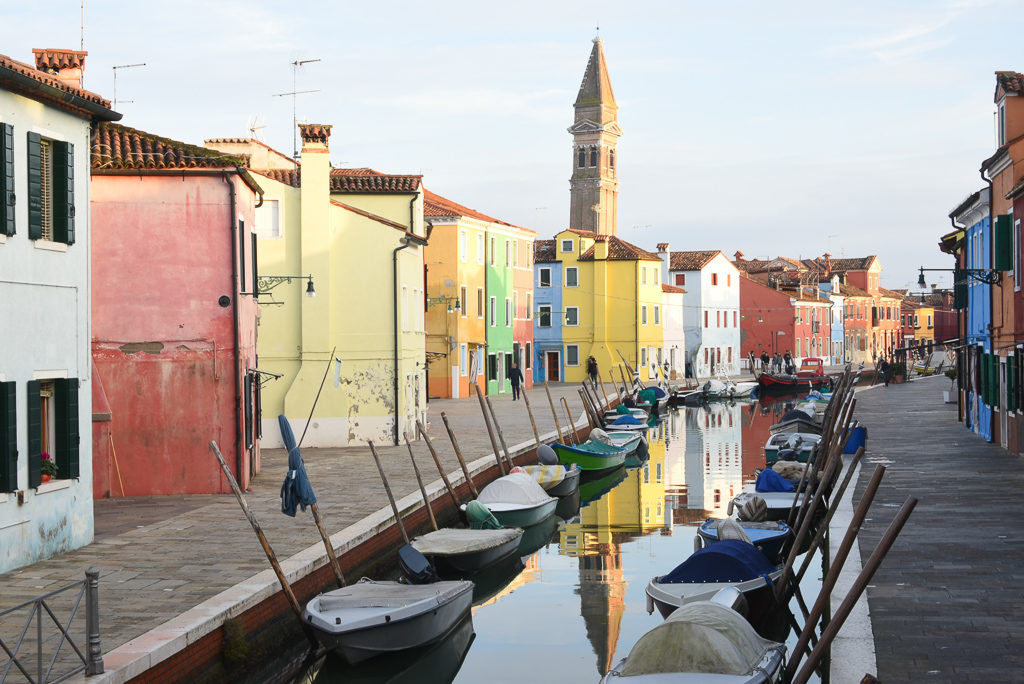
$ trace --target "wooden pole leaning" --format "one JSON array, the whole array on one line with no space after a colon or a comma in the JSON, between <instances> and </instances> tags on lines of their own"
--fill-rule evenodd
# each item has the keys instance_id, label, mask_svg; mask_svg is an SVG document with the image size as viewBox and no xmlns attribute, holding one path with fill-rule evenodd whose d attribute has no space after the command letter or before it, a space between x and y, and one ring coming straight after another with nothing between
<instances>
[{"instance_id":1,"label":"wooden pole leaning","mask_svg":"<svg viewBox=\"0 0 1024 684\"><path fill-rule=\"evenodd\" d=\"M453 430L450 425L445 412L441 412L441 417L451 441L456 456L472 494L474 498L478 497L479 493L473 480L470 474L465 460L463 456Z\"/></svg>"},{"instance_id":2,"label":"wooden pole leaning","mask_svg":"<svg viewBox=\"0 0 1024 684\"><path fill-rule=\"evenodd\" d=\"M325 546L329 562L335 575L339 587L344 587L346 583L340 567L339 562L329 536L319 513L318 504L315 502L310 505L311 511L314 521Z\"/></svg>"},{"instance_id":3,"label":"wooden pole leaning","mask_svg":"<svg viewBox=\"0 0 1024 684\"><path fill-rule=\"evenodd\" d=\"M569 427L568 430L571 434L571 438L573 442L578 444L580 440L579 439L578 433L565 397L561 397L561 402L567 418Z\"/></svg>"},{"instance_id":4,"label":"wooden pole leaning","mask_svg":"<svg viewBox=\"0 0 1024 684\"><path fill-rule=\"evenodd\" d=\"M432 526L434 530L438 530L439 528L433 512L430 500L426 492L420 472L416 463L411 444L406 436L405 441L413 467L416 479Z\"/></svg>"},{"instance_id":5,"label":"wooden pole leaning","mask_svg":"<svg viewBox=\"0 0 1024 684\"><path fill-rule=\"evenodd\" d=\"M501 455L492 425L491 425L484 399L478 384L473 384L475 389L485 424L493 449L493 453L498 465L500 474L503 476L507 474Z\"/></svg>"},{"instance_id":6,"label":"wooden pole leaning","mask_svg":"<svg viewBox=\"0 0 1024 684\"><path fill-rule=\"evenodd\" d=\"M557 435L558 433L559 442L564 444L566 443L562 433L554 403L549 388L547 379L545 379L544 384L545 390L549 404L554 419Z\"/></svg>"},{"instance_id":7,"label":"wooden pole leaning","mask_svg":"<svg viewBox=\"0 0 1024 684\"><path fill-rule=\"evenodd\" d=\"M604 394L605 403L603 407L604 409L610 408L611 404L609 397L606 390L603 378L598 373L598 378L600 385L603 396ZM613 391L614 389L614 381L613 383Z\"/></svg>"},{"instance_id":8,"label":"wooden pole leaning","mask_svg":"<svg viewBox=\"0 0 1024 684\"><path fill-rule=\"evenodd\" d=\"M528 394L524 389L522 394L535 439L537 450L542 444L529 401Z\"/></svg>"},{"instance_id":9,"label":"wooden pole leaning","mask_svg":"<svg viewBox=\"0 0 1024 684\"><path fill-rule=\"evenodd\" d=\"M217 459L244 513L257 536L264 551L282 587L283 592L290 606L302 625L307 637L315 647L319 647L315 636L307 624L302 618L302 610L278 561L255 516L249 508L235 479L222 455L216 442L211 440L209 445Z\"/></svg>"},{"instance_id":10,"label":"wooden pole leaning","mask_svg":"<svg viewBox=\"0 0 1024 684\"><path fill-rule=\"evenodd\" d=\"M372 441L368 443L382 481L391 506L398 526L405 544L409 544L410 540L404 525L404 522L398 508L374 445Z\"/></svg>"},{"instance_id":11,"label":"wooden pole leaning","mask_svg":"<svg viewBox=\"0 0 1024 684\"><path fill-rule=\"evenodd\" d=\"M430 440L422 423L417 418L416 423L417 429L423 438L434 461L441 478L455 506L457 510L460 504L453 487L444 470L439 457Z\"/></svg>"},{"instance_id":12,"label":"wooden pole leaning","mask_svg":"<svg viewBox=\"0 0 1024 684\"><path fill-rule=\"evenodd\" d=\"M590 401L586 393L586 390L581 388L578 393L584 408L584 415L586 416L588 424L592 429L595 427L599 427L600 423L595 423L594 416L590 405Z\"/></svg>"},{"instance_id":13,"label":"wooden pole leaning","mask_svg":"<svg viewBox=\"0 0 1024 684\"><path fill-rule=\"evenodd\" d=\"M509 471L516 465L513 462L499 423L491 401L489 396L485 396L484 398L492 421L497 433L499 441L503 450L505 462Z\"/></svg>"},{"instance_id":14,"label":"wooden pole leaning","mask_svg":"<svg viewBox=\"0 0 1024 684\"><path fill-rule=\"evenodd\" d=\"M627 381L626 376L625 370L621 364L619 366L620 373L622 380L623 385L623 389L626 393L627 396L632 396L634 392L633 391L634 389L631 383Z\"/></svg>"}]
</instances>

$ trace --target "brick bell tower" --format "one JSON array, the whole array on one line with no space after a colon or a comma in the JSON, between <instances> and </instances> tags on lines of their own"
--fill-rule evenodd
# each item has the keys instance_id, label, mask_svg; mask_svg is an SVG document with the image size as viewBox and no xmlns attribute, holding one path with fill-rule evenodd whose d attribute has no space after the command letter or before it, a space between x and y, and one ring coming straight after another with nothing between
<instances>
[{"instance_id":1,"label":"brick bell tower","mask_svg":"<svg viewBox=\"0 0 1024 684\"><path fill-rule=\"evenodd\" d=\"M618 166L617 143L622 131L617 122L617 109L602 48L603 41L598 37L593 40L593 46L574 107L575 115L574 123L568 130L573 136L573 170L570 180L571 201L569 227L607 235L617 235Z\"/></svg>"}]
</instances>

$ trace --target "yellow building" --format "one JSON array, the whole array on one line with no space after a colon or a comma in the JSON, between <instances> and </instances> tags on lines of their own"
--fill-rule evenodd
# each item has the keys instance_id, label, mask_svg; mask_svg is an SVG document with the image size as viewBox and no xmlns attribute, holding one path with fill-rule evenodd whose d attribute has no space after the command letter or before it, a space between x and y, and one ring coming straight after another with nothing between
<instances>
[{"instance_id":1,"label":"yellow building","mask_svg":"<svg viewBox=\"0 0 1024 684\"><path fill-rule=\"evenodd\" d=\"M564 230L555 237L555 248L562 270L562 333L564 376L565 382L580 382L586 377L586 360L593 355L603 378L608 379L608 369L618 368L624 357L644 381L657 381L651 366L664 358L664 339L662 321L661 261L658 255L646 251L613 235L600 235L577 230Z\"/></svg>"},{"instance_id":2,"label":"yellow building","mask_svg":"<svg viewBox=\"0 0 1024 684\"><path fill-rule=\"evenodd\" d=\"M261 308L259 343L260 368L281 376L260 375L264 446L281 446L277 415L286 414L297 437L302 434L316 397L320 393L303 445L321 447L356 445L369 441L398 444L403 433L415 439L415 419L424 417L426 404L423 249L426 244L421 177L417 175L385 175L369 169L337 169L330 166L328 141L332 126L303 123L301 165L253 139L219 139L207 141L207 146L229 153L249 155L250 170L260 174L265 197L256 215L259 259L249 291L258 291Z\"/></svg>"}]
</instances>

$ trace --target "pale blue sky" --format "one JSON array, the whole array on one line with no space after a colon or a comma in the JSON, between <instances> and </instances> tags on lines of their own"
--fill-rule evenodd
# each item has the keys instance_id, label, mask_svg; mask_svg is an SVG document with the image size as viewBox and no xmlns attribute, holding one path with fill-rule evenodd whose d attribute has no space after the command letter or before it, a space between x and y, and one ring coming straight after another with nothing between
<instances>
[{"instance_id":1,"label":"pale blue sky","mask_svg":"<svg viewBox=\"0 0 1024 684\"><path fill-rule=\"evenodd\" d=\"M741 250L748 256L880 255L883 265L882 285L894 288L915 284L917 266L946 267L952 263L936 249L937 238L949 229L948 211L981 185L977 167L993 150L994 70L1024 70L1023 0L811 2L420 2L334 3L192 0L163 3L92 1L85 6L86 87L112 98L112 65L145 62L148 66L119 72L117 94L126 125L194 144L210 137L245 136L252 116L263 122L262 140L288 154L292 148L291 98L271 97L292 88L292 59L322 59L299 70L298 90L321 90L298 98L298 120L334 124L331 145L334 165L367 166L391 173L424 173L427 187L456 201L550 237L568 220L572 109L598 21L624 133L620 143L620 236L648 249L665 240L675 249ZM43 0L0 7L1 53L31 63L31 47L79 47L80 2Z\"/></svg>"}]
</instances>

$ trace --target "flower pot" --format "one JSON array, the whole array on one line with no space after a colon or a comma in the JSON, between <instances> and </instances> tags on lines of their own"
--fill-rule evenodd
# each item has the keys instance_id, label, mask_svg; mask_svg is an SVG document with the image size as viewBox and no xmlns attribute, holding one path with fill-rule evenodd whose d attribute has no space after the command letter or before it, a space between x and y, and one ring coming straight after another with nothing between
<instances>
[{"instance_id":1,"label":"flower pot","mask_svg":"<svg viewBox=\"0 0 1024 684\"><path fill-rule=\"evenodd\" d=\"M47 474L41 474L41 483L46 483L50 481L51 479L51 475Z\"/></svg>"},{"instance_id":2,"label":"flower pot","mask_svg":"<svg viewBox=\"0 0 1024 684\"><path fill-rule=\"evenodd\" d=\"M895 375L891 381L895 384L900 384L905 382L905 375Z\"/></svg>"}]
</instances>

